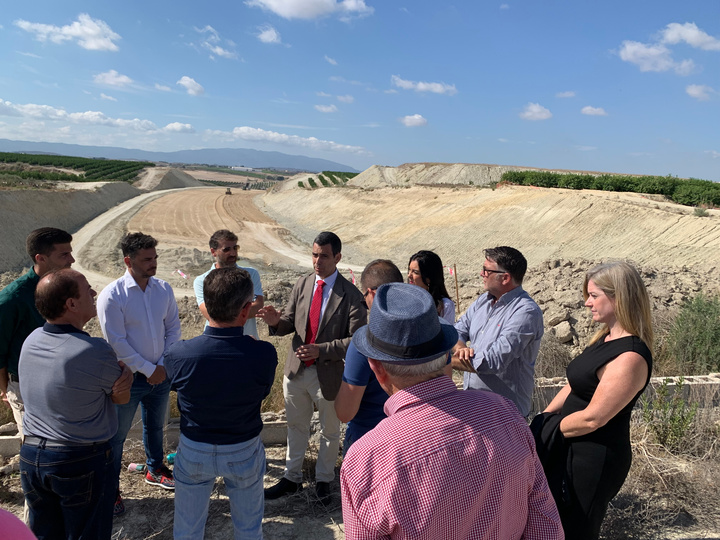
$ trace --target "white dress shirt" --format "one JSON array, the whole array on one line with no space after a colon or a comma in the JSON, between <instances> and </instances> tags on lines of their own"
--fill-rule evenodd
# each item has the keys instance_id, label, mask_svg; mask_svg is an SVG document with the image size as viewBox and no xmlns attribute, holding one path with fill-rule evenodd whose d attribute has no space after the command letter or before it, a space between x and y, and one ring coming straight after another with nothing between
<instances>
[{"instance_id":1,"label":"white dress shirt","mask_svg":"<svg viewBox=\"0 0 720 540\"><path fill-rule=\"evenodd\" d=\"M163 365L163 353L181 337L181 331L177 305L172 288L167 282L151 276L144 292L127 270L124 275L107 286L98 296L97 305L98 317L103 334L117 354L118 360L123 362L134 372L139 372L148 377L152 375L158 365Z\"/></svg>"}]
</instances>

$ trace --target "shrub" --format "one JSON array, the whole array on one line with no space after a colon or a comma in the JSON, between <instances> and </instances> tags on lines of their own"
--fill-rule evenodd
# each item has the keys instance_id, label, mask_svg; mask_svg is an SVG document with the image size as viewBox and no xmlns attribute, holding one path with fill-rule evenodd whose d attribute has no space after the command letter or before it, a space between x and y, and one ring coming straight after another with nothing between
<instances>
[{"instance_id":1,"label":"shrub","mask_svg":"<svg viewBox=\"0 0 720 540\"><path fill-rule=\"evenodd\" d=\"M317 187L317 183L315 181L312 177L309 177L308 180L308 182L311 188L315 188Z\"/></svg>"},{"instance_id":2,"label":"shrub","mask_svg":"<svg viewBox=\"0 0 720 540\"><path fill-rule=\"evenodd\" d=\"M720 298L706 295L702 292L696 296L684 302L670 328L664 344L664 352L676 368L678 373L689 375L702 374L720 371Z\"/></svg>"},{"instance_id":3,"label":"shrub","mask_svg":"<svg viewBox=\"0 0 720 540\"><path fill-rule=\"evenodd\" d=\"M669 386L673 379L665 378L659 388L656 388L656 396L651 400L644 398L642 405L643 419L650 429L659 443L669 451L675 453L682 449L685 438L689 434L698 409L698 402L688 404L683 397L684 380L682 376L676 379L675 389L671 394Z\"/></svg>"},{"instance_id":4,"label":"shrub","mask_svg":"<svg viewBox=\"0 0 720 540\"><path fill-rule=\"evenodd\" d=\"M607 191L661 194L680 204L694 206L706 205L711 206L720 206L720 183L692 178L684 180L673 177L643 176L603 175L598 176L557 173L546 171L508 171L502 174L502 181L511 184L551 188L558 187L573 189L594 189Z\"/></svg>"},{"instance_id":5,"label":"shrub","mask_svg":"<svg viewBox=\"0 0 720 540\"><path fill-rule=\"evenodd\" d=\"M709 215L708 210L702 207L695 207L693 213L694 216L699 217L708 217Z\"/></svg>"},{"instance_id":6,"label":"shrub","mask_svg":"<svg viewBox=\"0 0 720 540\"><path fill-rule=\"evenodd\" d=\"M330 187L330 184L326 178L321 174L320 175L319 173L318 178L323 186L326 187Z\"/></svg>"},{"instance_id":7,"label":"shrub","mask_svg":"<svg viewBox=\"0 0 720 540\"><path fill-rule=\"evenodd\" d=\"M299 188L305 188L305 186L303 182L302 181L298 181L298 183L297 183Z\"/></svg>"}]
</instances>

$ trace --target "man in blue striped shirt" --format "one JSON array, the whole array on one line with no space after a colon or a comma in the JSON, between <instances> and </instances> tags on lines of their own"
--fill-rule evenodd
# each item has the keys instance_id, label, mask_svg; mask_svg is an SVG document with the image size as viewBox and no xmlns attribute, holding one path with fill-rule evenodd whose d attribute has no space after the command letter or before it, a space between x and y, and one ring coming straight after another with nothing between
<instances>
[{"instance_id":1,"label":"man in blue striped shirt","mask_svg":"<svg viewBox=\"0 0 720 540\"><path fill-rule=\"evenodd\" d=\"M488 390L499 394L514 402L522 416L528 417L531 409L535 364L544 330L542 311L522 287L522 283L527 267L527 259L515 248L504 246L484 250L485 260L481 272L485 293L477 299L455 325L459 338L453 352L452 367L464 372L464 388Z\"/></svg>"}]
</instances>

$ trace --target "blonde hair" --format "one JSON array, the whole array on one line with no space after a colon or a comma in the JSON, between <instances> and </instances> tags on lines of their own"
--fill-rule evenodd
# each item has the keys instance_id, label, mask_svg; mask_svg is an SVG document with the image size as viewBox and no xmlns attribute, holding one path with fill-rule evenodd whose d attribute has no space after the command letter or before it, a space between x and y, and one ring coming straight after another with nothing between
<instances>
[{"instance_id":1,"label":"blonde hair","mask_svg":"<svg viewBox=\"0 0 720 540\"><path fill-rule=\"evenodd\" d=\"M615 301L615 316L618 323L625 331L640 338L652 352L653 346L653 334L649 296L641 277L635 267L623 261L600 264L589 270L586 274L583 286L583 294L586 301L588 297L588 282L591 281L609 297ZM590 344L595 343L609 332L608 324L603 324L601 328L590 340Z\"/></svg>"}]
</instances>

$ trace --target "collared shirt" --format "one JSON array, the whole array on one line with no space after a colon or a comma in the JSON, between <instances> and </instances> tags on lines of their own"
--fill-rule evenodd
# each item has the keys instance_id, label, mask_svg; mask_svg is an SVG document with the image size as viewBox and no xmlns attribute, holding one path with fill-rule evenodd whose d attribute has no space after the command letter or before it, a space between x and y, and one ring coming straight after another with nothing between
<instances>
[{"instance_id":1,"label":"collared shirt","mask_svg":"<svg viewBox=\"0 0 720 540\"><path fill-rule=\"evenodd\" d=\"M277 354L273 345L244 335L243 327L218 328L207 326L201 336L175 343L165 355L165 366L172 388L178 392L178 405L181 415L180 432L186 437L197 442L221 445L235 444L249 440L259 435L262 429L260 411L262 402L272 388L277 361Z\"/></svg>"},{"instance_id":2,"label":"collared shirt","mask_svg":"<svg viewBox=\"0 0 720 540\"><path fill-rule=\"evenodd\" d=\"M210 269L203 274L195 278L193 285L194 290L198 306L204 303L204 280L210 272L216 268L214 262ZM236 266L241 269L247 271L250 275L253 285L253 292L255 296L264 296L259 272L255 269L251 267ZM244 333L253 337L259 340L256 318L254 317L247 320L244 326ZM210 326L207 319L204 327Z\"/></svg>"},{"instance_id":3,"label":"collared shirt","mask_svg":"<svg viewBox=\"0 0 720 540\"><path fill-rule=\"evenodd\" d=\"M9 374L18 375L18 363L23 342L35 329L43 325L45 321L36 308L34 298L35 290L40 279L32 267L30 270L0 291L0 368L7 368Z\"/></svg>"},{"instance_id":4,"label":"collared shirt","mask_svg":"<svg viewBox=\"0 0 720 540\"><path fill-rule=\"evenodd\" d=\"M387 400L384 408L389 417L351 446L340 469L344 526L346 540L395 539L431 540L444 539L502 539L551 540L564 538L558 513L535 449L533 438L526 424L512 404L500 396L485 392L459 391L449 377L441 376L398 391Z\"/></svg>"},{"instance_id":5,"label":"collared shirt","mask_svg":"<svg viewBox=\"0 0 720 540\"><path fill-rule=\"evenodd\" d=\"M477 372L464 372L464 388L488 390L499 394L513 401L522 415L526 416L530 413L534 383L534 368L544 330L542 312L538 306L520 286L501 296L495 303L495 297L486 292L477 299L455 325L460 341L470 341L469 347L474 349L473 366Z\"/></svg>"},{"instance_id":6,"label":"collared shirt","mask_svg":"<svg viewBox=\"0 0 720 540\"><path fill-rule=\"evenodd\" d=\"M32 332L23 345L20 360L20 387L25 409L23 428L25 434L61 441L86 443L108 441L117 431L116 409L111 400L112 386L122 373L114 352L105 340L93 337L69 324L59 325L45 323L43 327Z\"/></svg>"},{"instance_id":7,"label":"collared shirt","mask_svg":"<svg viewBox=\"0 0 720 540\"><path fill-rule=\"evenodd\" d=\"M168 283L151 276L144 292L127 270L122 277L108 285L98 296L97 305L98 317L103 334L117 354L118 360L122 361L134 372L139 372L148 377L152 375L157 365L163 365L162 357L165 351L174 343L180 339L181 333L177 304L172 289Z\"/></svg>"},{"instance_id":8,"label":"collared shirt","mask_svg":"<svg viewBox=\"0 0 720 540\"><path fill-rule=\"evenodd\" d=\"M313 289L313 297L318 285L318 281L322 279L325 285L324 285L322 293L322 306L321 310L320 319L321 321L323 316L329 300L330 294L337 279L338 273L337 268L335 272L326 278L320 278L316 273L315 278L315 283Z\"/></svg>"}]
</instances>

